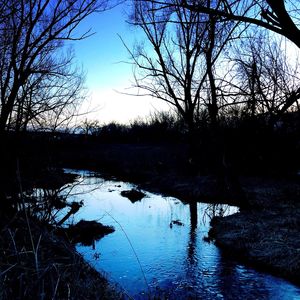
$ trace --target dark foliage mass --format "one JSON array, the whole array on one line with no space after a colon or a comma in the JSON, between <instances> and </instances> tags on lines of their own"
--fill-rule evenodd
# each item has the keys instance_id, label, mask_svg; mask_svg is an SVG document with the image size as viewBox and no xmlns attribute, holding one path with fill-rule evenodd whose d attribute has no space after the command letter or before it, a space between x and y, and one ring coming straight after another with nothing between
<instances>
[{"instance_id":1,"label":"dark foliage mass","mask_svg":"<svg viewBox=\"0 0 300 300\"><path fill-rule=\"evenodd\" d=\"M210 126L203 119L196 124L194 133L193 148L194 162L197 172L203 173L220 172L223 164L226 163L240 174L267 174L274 175L295 173L299 165L299 159L297 154L299 150L299 142L298 133L300 129L299 112L286 113L277 124L271 126L268 122L268 118L263 115L254 116L244 115L237 116L234 112L221 118L217 131L211 132ZM96 154L97 150L102 156L106 145L130 144L135 145L168 145L174 149L179 145L184 145L189 149L189 135L182 120L163 114L147 121L137 120L130 125L124 125L113 123L101 126L97 125L90 134L57 134L51 137L52 146L62 150L73 149L79 157L81 152L89 149L95 152L94 160L102 160ZM188 157L178 159L177 164L181 165L188 164ZM155 165L164 164L157 155ZM84 161L89 156L81 155ZM37 140L45 139L41 135ZM128 153L124 154L123 159L125 160ZM32 137L36 135L33 132Z\"/></svg>"}]
</instances>

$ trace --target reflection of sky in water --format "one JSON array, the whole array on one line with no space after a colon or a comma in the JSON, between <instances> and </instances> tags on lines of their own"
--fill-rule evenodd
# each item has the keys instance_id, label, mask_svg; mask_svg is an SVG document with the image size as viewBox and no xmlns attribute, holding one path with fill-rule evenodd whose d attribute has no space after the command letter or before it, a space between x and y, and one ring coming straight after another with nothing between
<instances>
[{"instance_id":1,"label":"reflection of sky in water","mask_svg":"<svg viewBox=\"0 0 300 300\"><path fill-rule=\"evenodd\" d=\"M211 206L199 202L196 208L198 212L197 226L191 226L190 206L182 204L178 199L147 193L146 197L139 202L133 204L126 198L120 196L120 191L130 189L134 186L128 183L113 181L105 181L100 178L90 176L81 178L81 184L73 188L70 200L84 200L85 206L75 215L76 221L82 219L99 221L106 225L113 225L116 231L97 242L95 248L82 246L77 246L77 250L97 269L105 272L110 279L120 284L134 299L146 298L142 292L147 292L147 286L135 254L137 255L151 291L151 295L157 295L162 291L169 291L169 298L184 299L188 298L225 299L300 299L300 289L284 280L252 270L222 257L218 248L203 241L203 237L207 234L209 219L206 214ZM185 226L174 225L170 229L170 221L179 219ZM237 208L227 206L227 213L234 212ZM89 174L81 172L82 177Z\"/></svg>"}]
</instances>

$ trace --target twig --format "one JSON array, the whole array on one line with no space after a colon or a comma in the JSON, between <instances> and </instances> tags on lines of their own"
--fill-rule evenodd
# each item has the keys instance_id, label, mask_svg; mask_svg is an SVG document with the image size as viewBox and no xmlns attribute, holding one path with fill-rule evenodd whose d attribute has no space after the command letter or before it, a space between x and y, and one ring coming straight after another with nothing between
<instances>
[{"instance_id":1,"label":"twig","mask_svg":"<svg viewBox=\"0 0 300 300\"><path fill-rule=\"evenodd\" d=\"M2 272L1 271L0 276L2 276L10 270L18 264L16 263L14 264Z\"/></svg>"},{"instance_id":2,"label":"twig","mask_svg":"<svg viewBox=\"0 0 300 300\"><path fill-rule=\"evenodd\" d=\"M127 234L122 226L110 213L106 211L106 214L110 216L119 226L123 232L135 256L140 268L142 274L146 285L148 290L149 296L150 294L150 288L146 278L145 273L142 267L141 263L137 254Z\"/></svg>"},{"instance_id":3,"label":"twig","mask_svg":"<svg viewBox=\"0 0 300 300\"><path fill-rule=\"evenodd\" d=\"M58 288L58 287L60 280L60 276L59 276L56 283L55 288L53 295L52 300L56 299L56 295Z\"/></svg>"}]
</instances>

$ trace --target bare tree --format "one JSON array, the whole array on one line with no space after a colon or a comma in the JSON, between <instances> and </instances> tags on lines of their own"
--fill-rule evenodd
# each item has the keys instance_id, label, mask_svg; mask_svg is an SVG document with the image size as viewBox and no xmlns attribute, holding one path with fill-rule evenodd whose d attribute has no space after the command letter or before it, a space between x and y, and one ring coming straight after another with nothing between
<instances>
[{"instance_id":1,"label":"bare tree","mask_svg":"<svg viewBox=\"0 0 300 300\"><path fill-rule=\"evenodd\" d=\"M189 132L193 132L195 125L195 119L200 109L206 109L209 113L211 123L215 123L218 115L218 101L217 88L214 75L216 62L225 46L230 39L233 29L232 25L220 26L217 18L213 16L208 16L186 9L179 5L182 1L172 0L173 5L166 8L155 1L143 1L135 0L134 5L134 15L133 22L142 29L146 37L147 44L137 46L133 51L129 51L136 67L135 74L135 85L147 94L167 102L181 115L185 122ZM210 3L206 0L202 3Z\"/></svg>"},{"instance_id":2,"label":"bare tree","mask_svg":"<svg viewBox=\"0 0 300 300\"><path fill-rule=\"evenodd\" d=\"M1 100L0 107L0 132L8 129L10 120L16 124L26 123L41 112L52 111L58 113L62 107L70 103L71 96L75 94L81 84L76 79L77 74L70 70L71 60L67 57L63 57L62 51L65 41L81 40L89 36L90 32L78 34L76 30L81 21L94 12L107 9L113 3L106 0L61 0L57 1L49 0L32 0L28 1L13 0L0 3L3 7L0 23L0 96ZM39 95L39 90L44 88L44 96ZM60 101L53 100L61 93ZM61 100L66 94L65 103ZM69 80L74 75L75 79Z\"/></svg>"},{"instance_id":3,"label":"bare tree","mask_svg":"<svg viewBox=\"0 0 300 300\"><path fill-rule=\"evenodd\" d=\"M235 58L235 67L234 72L236 73L237 81L235 85L238 97L243 99L241 102L244 107L244 111L252 116L263 115L268 120L268 124L272 127L279 121L283 114L291 109L299 107L300 95L300 89L299 87L300 79L298 59L295 55L293 61L289 61L286 53L285 44L282 40L278 40L270 39L269 35L265 33L258 37L252 37L244 43L240 43Z\"/></svg>"},{"instance_id":4,"label":"bare tree","mask_svg":"<svg viewBox=\"0 0 300 300\"><path fill-rule=\"evenodd\" d=\"M81 122L81 124L75 129L86 136L91 135L95 135L99 134L99 133L101 129L99 122L96 120L90 120L86 119Z\"/></svg>"},{"instance_id":5,"label":"bare tree","mask_svg":"<svg viewBox=\"0 0 300 300\"><path fill-rule=\"evenodd\" d=\"M179 4L176 4L191 10L209 15L217 16L221 19L225 21L231 20L255 25L277 33L287 38L300 48L300 34L299 21L300 7L298 1L288 0L239 0L241 1L231 0L211 1L210 6L208 6L201 1L189 0L181 0ZM160 5L171 6L175 5L171 1L161 0L154 1Z\"/></svg>"},{"instance_id":6,"label":"bare tree","mask_svg":"<svg viewBox=\"0 0 300 300\"><path fill-rule=\"evenodd\" d=\"M11 111L7 125L7 129L18 131L25 131L28 127L32 129L47 130L54 130L59 127L66 126L71 119L78 114L78 110L86 95L83 85L84 81L84 75L81 70L73 66L73 60L72 53L58 55L55 62L57 71L50 74L46 73L42 73L32 74L20 89L12 111ZM53 60L47 63L54 65Z\"/></svg>"}]
</instances>

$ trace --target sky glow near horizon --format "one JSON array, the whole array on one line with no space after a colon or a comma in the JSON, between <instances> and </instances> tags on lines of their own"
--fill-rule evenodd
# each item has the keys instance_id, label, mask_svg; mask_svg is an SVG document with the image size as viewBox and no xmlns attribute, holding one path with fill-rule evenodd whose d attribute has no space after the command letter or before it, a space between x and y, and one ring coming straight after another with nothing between
<instances>
[{"instance_id":1,"label":"sky glow near horizon","mask_svg":"<svg viewBox=\"0 0 300 300\"><path fill-rule=\"evenodd\" d=\"M94 34L88 38L72 44L78 65L83 67L86 74L86 81L85 85L88 90L88 97L81 107L81 112L90 112L87 114L79 117L78 120L88 119L91 120L97 120L101 123L108 123L113 121L121 123L128 123L138 118L144 118L156 111L166 110L170 109L166 103L148 96L143 96L126 95L125 93L137 94L137 90L131 88L133 79L132 70L132 65L128 63L130 60L130 56L119 36L121 36L130 49L136 41L143 39L143 35L126 22L130 8L126 4L122 4L108 11L91 15L79 25L78 32L83 33L90 29Z\"/></svg>"}]
</instances>

